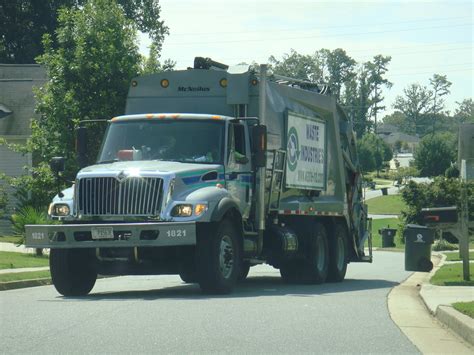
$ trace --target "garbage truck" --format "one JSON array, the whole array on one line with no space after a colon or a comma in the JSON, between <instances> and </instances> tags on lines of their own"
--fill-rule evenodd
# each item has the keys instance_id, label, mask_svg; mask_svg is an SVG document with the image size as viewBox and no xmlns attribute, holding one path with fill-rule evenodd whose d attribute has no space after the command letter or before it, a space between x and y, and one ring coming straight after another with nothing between
<instances>
[{"instance_id":1,"label":"garbage truck","mask_svg":"<svg viewBox=\"0 0 474 355\"><path fill-rule=\"evenodd\" d=\"M95 164L81 167L72 186L58 193L49 207L49 215L57 224L26 226L26 247L50 249L50 266L52 281L57 291L64 296L86 295L91 291L99 275L146 275L177 274L185 283L197 283L205 293L229 293L246 278L251 267L266 263L279 270L283 281L290 283L311 283L338 282L343 281L349 262L372 262L371 238L367 207L363 202L362 179L352 123L325 86L275 75L269 72L265 64L258 67L229 67L208 58L196 57L192 68L136 77L131 81L124 115L110 119ZM79 162L84 165L87 152L87 123L77 128L76 148ZM59 175L64 169L64 158L58 157L51 162L52 170Z\"/></svg>"}]
</instances>

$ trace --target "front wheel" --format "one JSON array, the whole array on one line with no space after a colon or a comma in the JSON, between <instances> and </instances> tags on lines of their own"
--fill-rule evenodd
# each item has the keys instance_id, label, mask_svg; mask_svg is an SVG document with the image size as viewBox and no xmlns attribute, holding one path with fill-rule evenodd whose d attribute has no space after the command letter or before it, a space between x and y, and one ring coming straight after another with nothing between
<instances>
[{"instance_id":1,"label":"front wheel","mask_svg":"<svg viewBox=\"0 0 474 355\"><path fill-rule=\"evenodd\" d=\"M241 251L238 233L230 220L225 219L217 225L206 227L198 237L197 246L197 259L198 281L201 288L204 292L220 294L230 293L236 283L241 271Z\"/></svg>"},{"instance_id":2,"label":"front wheel","mask_svg":"<svg viewBox=\"0 0 474 355\"><path fill-rule=\"evenodd\" d=\"M95 284L97 277L97 273L94 249L50 249L50 270L53 284L58 292L65 296L81 296L86 295L91 291Z\"/></svg>"}]
</instances>

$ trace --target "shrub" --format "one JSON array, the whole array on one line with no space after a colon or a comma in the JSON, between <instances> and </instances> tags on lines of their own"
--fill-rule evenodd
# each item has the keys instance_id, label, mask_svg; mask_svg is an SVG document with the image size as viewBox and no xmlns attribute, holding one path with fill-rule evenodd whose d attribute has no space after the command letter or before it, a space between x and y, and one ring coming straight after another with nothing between
<instances>
[{"instance_id":1,"label":"shrub","mask_svg":"<svg viewBox=\"0 0 474 355\"><path fill-rule=\"evenodd\" d=\"M459 180L451 178L438 177L431 183L417 183L410 181L401 191L402 197L409 209L402 211L402 215L406 223L424 224L421 214L421 209L431 207L460 206L460 202L461 184ZM474 217L474 182L469 182L467 186L468 188L468 203L470 214L470 218Z\"/></svg>"},{"instance_id":2,"label":"shrub","mask_svg":"<svg viewBox=\"0 0 474 355\"><path fill-rule=\"evenodd\" d=\"M21 243L24 243L25 233L25 225L32 224L52 224L52 220L48 219L47 213L43 210L37 209L31 206L25 206L11 216L14 234L22 237Z\"/></svg>"},{"instance_id":3,"label":"shrub","mask_svg":"<svg viewBox=\"0 0 474 355\"><path fill-rule=\"evenodd\" d=\"M0 220L5 214L6 216L7 211L8 197L4 187L0 186Z\"/></svg>"},{"instance_id":4,"label":"shrub","mask_svg":"<svg viewBox=\"0 0 474 355\"><path fill-rule=\"evenodd\" d=\"M433 251L444 251L457 250L459 246L452 244L449 243L443 239L440 239L436 241L435 242L432 248Z\"/></svg>"}]
</instances>

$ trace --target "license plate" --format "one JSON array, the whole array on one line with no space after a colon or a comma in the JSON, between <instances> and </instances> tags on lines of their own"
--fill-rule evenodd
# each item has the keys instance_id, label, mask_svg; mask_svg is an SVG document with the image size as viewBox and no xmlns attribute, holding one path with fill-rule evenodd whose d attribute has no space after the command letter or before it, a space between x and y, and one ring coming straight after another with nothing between
<instances>
[{"instance_id":1,"label":"license plate","mask_svg":"<svg viewBox=\"0 0 474 355\"><path fill-rule=\"evenodd\" d=\"M104 239L114 239L113 228L111 227L93 227L91 230L92 238L93 240Z\"/></svg>"}]
</instances>

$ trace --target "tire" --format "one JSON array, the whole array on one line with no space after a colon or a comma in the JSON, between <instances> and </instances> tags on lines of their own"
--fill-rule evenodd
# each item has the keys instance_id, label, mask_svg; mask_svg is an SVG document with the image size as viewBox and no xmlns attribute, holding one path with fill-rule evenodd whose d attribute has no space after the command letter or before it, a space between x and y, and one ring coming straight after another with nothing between
<instances>
[{"instance_id":1,"label":"tire","mask_svg":"<svg viewBox=\"0 0 474 355\"><path fill-rule=\"evenodd\" d=\"M280 267L280 274L284 282L291 284L295 284L303 282L301 277L303 270L304 266L302 261L298 260L294 260L290 261L285 261Z\"/></svg>"},{"instance_id":2,"label":"tire","mask_svg":"<svg viewBox=\"0 0 474 355\"><path fill-rule=\"evenodd\" d=\"M241 248L238 233L232 222L227 219L225 219L216 225L207 227L198 235L197 248L197 260L198 282L201 288L205 293L220 294L230 293L235 285L241 272Z\"/></svg>"},{"instance_id":3,"label":"tire","mask_svg":"<svg viewBox=\"0 0 474 355\"><path fill-rule=\"evenodd\" d=\"M50 269L53 285L60 294L64 296L83 296L88 294L94 286L97 278L97 272L94 249L50 249Z\"/></svg>"},{"instance_id":4,"label":"tire","mask_svg":"<svg viewBox=\"0 0 474 355\"><path fill-rule=\"evenodd\" d=\"M323 224L319 223L315 223L313 229L312 235L309 238L301 276L303 283L316 284L324 283L327 279L329 263L329 254L326 230Z\"/></svg>"},{"instance_id":5,"label":"tire","mask_svg":"<svg viewBox=\"0 0 474 355\"><path fill-rule=\"evenodd\" d=\"M239 282L244 282L247 277L249 273L250 269L250 263L248 262L242 262L241 266L241 270L238 279Z\"/></svg>"},{"instance_id":6,"label":"tire","mask_svg":"<svg viewBox=\"0 0 474 355\"><path fill-rule=\"evenodd\" d=\"M346 274L348 262L348 242L346 230L342 225L336 224L334 228L334 233L333 237L329 239L329 265L328 276L327 281L332 282L340 282L344 280Z\"/></svg>"},{"instance_id":7,"label":"tire","mask_svg":"<svg viewBox=\"0 0 474 355\"><path fill-rule=\"evenodd\" d=\"M181 270L179 274L179 275L181 279L184 283L196 283L197 281L197 276L195 271L193 270Z\"/></svg>"}]
</instances>

